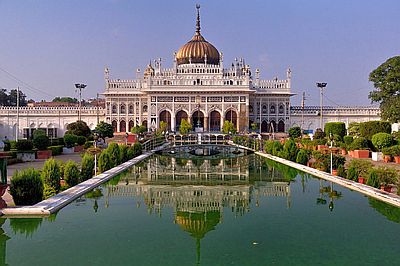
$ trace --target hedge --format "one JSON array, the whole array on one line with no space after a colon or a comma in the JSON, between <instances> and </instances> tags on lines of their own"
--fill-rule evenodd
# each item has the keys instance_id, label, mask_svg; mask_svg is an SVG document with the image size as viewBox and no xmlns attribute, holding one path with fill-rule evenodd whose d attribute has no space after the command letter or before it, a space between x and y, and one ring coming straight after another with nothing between
<instances>
[{"instance_id":1,"label":"hedge","mask_svg":"<svg viewBox=\"0 0 400 266\"><path fill-rule=\"evenodd\" d=\"M12 176L10 188L10 192L16 205L32 205L37 203L41 201L43 197L43 182L40 176L40 172L32 168L31 169L27 169L20 171L16 171Z\"/></svg>"},{"instance_id":2,"label":"hedge","mask_svg":"<svg viewBox=\"0 0 400 266\"><path fill-rule=\"evenodd\" d=\"M62 154L63 149L63 145L58 145L56 146L49 146L48 149L52 151L52 156L54 156Z\"/></svg>"},{"instance_id":3,"label":"hedge","mask_svg":"<svg viewBox=\"0 0 400 266\"><path fill-rule=\"evenodd\" d=\"M378 133L382 132L390 134L391 132L391 125L389 122L381 121L370 121L366 122L360 123L360 129L359 127L360 132L360 136L363 137L368 138L366 139L371 140L372 136Z\"/></svg>"},{"instance_id":4,"label":"hedge","mask_svg":"<svg viewBox=\"0 0 400 266\"><path fill-rule=\"evenodd\" d=\"M332 136L336 135L340 136L340 140L343 140L343 138L346 134L346 128L345 123L341 122L330 122L325 124L324 131L327 137L328 136L332 135Z\"/></svg>"}]
</instances>

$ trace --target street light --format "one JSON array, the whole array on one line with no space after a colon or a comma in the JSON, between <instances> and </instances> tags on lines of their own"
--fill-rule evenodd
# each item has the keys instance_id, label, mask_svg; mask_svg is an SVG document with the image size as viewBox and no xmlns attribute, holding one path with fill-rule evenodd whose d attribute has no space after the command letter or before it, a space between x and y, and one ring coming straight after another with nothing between
<instances>
[{"instance_id":1,"label":"street light","mask_svg":"<svg viewBox=\"0 0 400 266\"><path fill-rule=\"evenodd\" d=\"M320 90L320 127L322 130L323 118L323 92L324 88L328 85L327 84L326 82L316 82L317 86Z\"/></svg>"},{"instance_id":2,"label":"street light","mask_svg":"<svg viewBox=\"0 0 400 266\"><path fill-rule=\"evenodd\" d=\"M88 85L80 83L76 83L75 85L76 91L79 91L79 106L78 121L81 121L81 104L82 94L82 90Z\"/></svg>"},{"instance_id":3,"label":"street light","mask_svg":"<svg viewBox=\"0 0 400 266\"><path fill-rule=\"evenodd\" d=\"M199 96L196 97L197 109L197 124L198 132L200 132L200 113L201 101L201 97Z\"/></svg>"}]
</instances>

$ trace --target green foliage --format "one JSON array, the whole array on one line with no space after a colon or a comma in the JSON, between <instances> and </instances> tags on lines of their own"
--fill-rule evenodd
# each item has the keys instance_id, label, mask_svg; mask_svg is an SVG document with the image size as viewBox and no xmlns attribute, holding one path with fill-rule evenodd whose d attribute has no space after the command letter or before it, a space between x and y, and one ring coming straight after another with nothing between
<instances>
[{"instance_id":1,"label":"green foliage","mask_svg":"<svg viewBox=\"0 0 400 266\"><path fill-rule=\"evenodd\" d=\"M294 162L296 159L298 151L298 149L295 142L291 139L289 139L284 143L282 151L280 153L280 157Z\"/></svg>"},{"instance_id":2,"label":"green foliage","mask_svg":"<svg viewBox=\"0 0 400 266\"><path fill-rule=\"evenodd\" d=\"M164 121L160 121L159 126L159 127L158 131L162 133L162 132L166 132L168 124Z\"/></svg>"},{"instance_id":3,"label":"green foliage","mask_svg":"<svg viewBox=\"0 0 400 266\"><path fill-rule=\"evenodd\" d=\"M15 235L25 235L25 237L31 237L37 230L40 226L42 222L42 218L10 218L10 226L12 230Z\"/></svg>"},{"instance_id":4,"label":"green foliage","mask_svg":"<svg viewBox=\"0 0 400 266\"><path fill-rule=\"evenodd\" d=\"M16 143L16 149L19 151L28 151L32 150L33 146L33 144L31 140L19 139Z\"/></svg>"},{"instance_id":5,"label":"green foliage","mask_svg":"<svg viewBox=\"0 0 400 266\"><path fill-rule=\"evenodd\" d=\"M309 160L310 153L309 151L304 149L300 149L298 153L297 152L296 163L298 163L303 165L307 165L307 164Z\"/></svg>"},{"instance_id":6,"label":"green foliage","mask_svg":"<svg viewBox=\"0 0 400 266\"><path fill-rule=\"evenodd\" d=\"M295 126L295 127L290 128L288 132L289 133L289 137L292 138L298 138L302 136L301 128L299 126Z\"/></svg>"},{"instance_id":7,"label":"green foliage","mask_svg":"<svg viewBox=\"0 0 400 266\"><path fill-rule=\"evenodd\" d=\"M272 154L274 145L274 141L270 140L266 140L264 143L264 151L269 154Z\"/></svg>"},{"instance_id":8,"label":"green foliage","mask_svg":"<svg viewBox=\"0 0 400 266\"><path fill-rule=\"evenodd\" d=\"M337 168L337 172L338 176L342 177L346 177L346 172L344 166L345 165L339 165Z\"/></svg>"},{"instance_id":9,"label":"green foliage","mask_svg":"<svg viewBox=\"0 0 400 266\"><path fill-rule=\"evenodd\" d=\"M101 123L98 123L95 129L96 133L98 134L100 138L104 139L108 137L108 138L112 138L114 133L114 131L112 125L107 123L103 121L99 122Z\"/></svg>"},{"instance_id":10,"label":"green foliage","mask_svg":"<svg viewBox=\"0 0 400 266\"><path fill-rule=\"evenodd\" d=\"M380 187L380 182L378 174L378 172L375 168L371 168L368 174L368 178L366 184L373 187L378 188Z\"/></svg>"},{"instance_id":11,"label":"green foliage","mask_svg":"<svg viewBox=\"0 0 400 266\"><path fill-rule=\"evenodd\" d=\"M358 173L355 167L354 166L350 166L347 171L347 179L358 182Z\"/></svg>"},{"instance_id":12,"label":"green foliage","mask_svg":"<svg viewBox=\"0 0 400 266\"><path fill-rule=\"evenodd\" d=\"M142 154L142 146L138 141L128 148L127 153L127 159L129 160L141 154Z\"/></svg>"},{"instance_id":13,"label":"green foliage","mask_svg":"<svg viewBox=\"0 0 400 266\"><path fill-rule=\"evenodd\" d=\"M16 205L31 205L35 204L43 199L43 182L40 176L39 171L31 168L15 172L12 177L10 187L10 192Z\"/></svg>"},{"instance_id":14,"label":"green foliage","mask_svg":"<svg viewBox=\"0 0 400 266\"><path fill-rule=\"evenodd\" d=\"M32 137L34 140L34 138L40 136L44 136L42 135L46 136L46 132L42 129L36 129L38 130L34 130Z\"/></svg>"},{"instance_id":15,"label":"green foliage","mask_svg":"<svg viewBox=\"0 0 400 266\"><path fill-rule=\"evenodd\" d=\"M346 158L340 155L333 154L332 157L332 165L333 169L337 169L341 166L342 167L344 167L345 161L346 163ZM330 160L329 162L329 169L330 167Z\"/></svg>"},{"instance_id":16,"label":"green foliage","mask_svg":"<svg viewBox=\"0 0 400 266\"><path fill-rule=\"evenodd\" d=\"M400 121L400 99L399 95L400 91L400 56L397 56L390 58L370 73L369 80L373 83L376 90L370 92L369 97L373 102L379 102L380 104L381 115L382 119L387 120L393 123Z\"/></svg>"},{"instance_id":17,"label":"green foliage","mask_svg":"<svg viewBox=\"0 0 400 266\"><path fill-rule=\"evenodd\" d=\"M371 140L372 136L378 133L382 132L390 134L391 132L391 125L389 122L379 121L370 121L366 122L360 123L360 127L359 129L360 135L361 137L365 137L366 139Z\"/></svg>"},{"instance_id":18,"label":"green foliage","mask_svg":"<svg viewBox=\"0 0 400 266\"><path fill-rule=\"evenodd\" d=\"M46 185L44 185L43 196L44 199L47 199L57 194L57 192L53 187Z\"/></svg>"},{"instance_id":19,"label":"green foliage","mask_svg":"<svg viewBox=\"0 0 400 266\"><path fill-rule=\"evenodd\" d=\"M372 136L372 142L375 147L380 151L384 148L389 147L393 144L393 139L391 134L385 133L377 133Z\"/></svg>"},{"instance_id":20,"label":"green foliage","mask_svg":"<svg viewBox=\"0 0 400 266\"><path fill-rule=\"evenodd\" d=\"M372 207L387 218L390 221L397 222L395 223L400 223L400 208L391 205L379 200L369 197L368 199L371 207Z\"/></svg>"},{"instance_id":21,"label":"green foliage","mask_svg":"<svg viewBox=\"0 0 400 266\"><path fill-rule=\"evenodd\" d=\"M48 146L50 145L50 141L48 137L48 136L40 134L34 134L33 141L32 141L35 148L37 148L39 150L47 150ZM33 132L36 133L36 132L37 131Z\"/></svg>"},{"instance_id":22,"label":"green foliage","mask_svg":"<svg viewBox=\"0 0 400 266\"><path fill-rule=\"evenodd\" d=\"M326 137L326 135L324 131L323 132L321 128L317 128L314 134L313 139L322 139Z\"/></svg>"},{"instance_id":23,"label":"green foliage","mask_svg":"<svg viewBox=\"0 0 400 266\"><path fill-rule=\"evenodd\" d=\"M187 134L188 133L192 130L192 125L187 121L189 120L183 119L182 118L181 123L179 129L179 133L183 135Z\"/></svg>"},{"instance_id":24,"label":"green foliage","mask_svg":"<svg viewBox=\"0 0 400 266\"><path fill-rule=\"evenodd\" d=\"M341 122L330 122L325 124L324 131L327 136L333 135L334 137L335 135L339 136L339 140L342 141L344 136L346 135L346 128L345 123Z\"/></svg>"},{"instance_id":25,"label":"green foliage","mask_svg":"<svg viewBox=\"0 0 400 266\"><path fill-rule=\"evenodd\" d=\"M48 149L52 151L52 156L54 156L62 154L63 149L63 145L59 145L57 146L49 146Z\"/></svg>"},{"instance_id":26,"label":"green foliage","mask_svg":"<svg viewBox=\"0 0 400 266\"><path fill-rule=\"evenodd\" d=\"M77 185L79 182L80 176L80 172L77 164L76 163L76 162L70 160L68 161L67 161L64 167L64 179L68 186L71 187Z\"/></svg>"},{"instance_id":27,"label":"green foliage","mask_svg":"<svg viewBox=\"0 0 400 266\"><path fill-rule=\"evenodd\" d=\"M77 141L77 136L72 134L65 134L64 137L64 142L66 146L66 147L70 148L74 146Z\"/></svg>"},{"instance_id":28,"label":"green foliage","mask_svg":"<svg viewBox=\"0 0 400 266\"><path fill-rule=\"evenodd\" d=\"M357 179L354 181L357 181L359 176L363 177L367 177L368 174L373 165L372 165L371 161L367 160L359 159L353 159L349 162L348 167L348 173L350 170L350 168L354 168L355 169L357 174Z\"/></svg>"},{"instance_id":29,"label":"green foliage","mask_svg":"<svg viewBox=\"0 0 400 266\"><path fill-rule=\"evenodd\" d=\"M113 166L113 162L110 155L108 150L104 150L100 155L98 161L98 167L100 172L103 172L108 170L112 168Z\"/></svg>"},{"instance_id":30,"label":"green foliage","mask_svg":"<svg viewBox=\"0 0 400 266\"><path fill-rule=\"evenodd\" d=\"M253 122L254 123L251 123L250 127L252 131L256 131L258 127L257 123Z\"/></svg>"},{"instance_id":31,"label":"green foliage","mask_svg":"<svg viewBox=\"0 0 400 266\"><path fill-rule=\"evenodd\" d=\"M235 134L237 130L236 129L235 125L233 124L234 123L228 120L225 120L223 125L222 132L225 134Z\"/></svg>"},{"instance_id":32,"label":"green foliage","mask_svg":"<svg viewBox=\"0 0 400 266\"><path fill-rule=\"evenodd\" d=\"M283 145L278 141L274 141L273 144L272 151L272 155L277 156L279 156L280 151L283 149Z\"/></svg>"},{"instance_id":33,"label":"green foliage","mask_svg":"<svg viewBox=\"0 0 400 266\"><path fill-rule=\"evenodd\" d=\"M344 136L343 139L344 142L347 146L348 147L350 146L354 139L353 140L353 136L347 135L348 136Z\"/></svg>"},{"instance_id":34,"label":"green foliage","mask_svg":"<svg viewBox=\"0 0 400 266\"><path fill-rule=\"evenodd\" d=\"M396 169L387 167L377 167L375 169L379 179L379 181L381 185L396 184L398 181L398 174Z\"/></svg>"},{"instance_id":35,"label":"green foliage","mask_svg":"<svg viewBox=\"0 0 400 266\"><path fill-rule=\"evenodd\" d=\"M94 156L88 153L85 153L82 159L81 164L81 177L82 181L85 181L91 178L92 178L94 169Z\"/></svg>"},{"instance_id":36,"label":"green foliage","mask_svg":"<svg viewBox=\"0 0 400 266\"><path fill-rule=\"evenodd\" d=\"M79 145L84 145L87 140L86 137L82 136L77 136L77 141L75 142Z\"/></svg>"},{"instance_id":37,"label":"green foliage","mask_svg":"<svg viewBox=\"0 0 400 266\"><path fill-rule=\"evenodd\" d=\"M129 147L126 145L121 145L119 146L120 152L120 162L122 163L127 161L128 160L128 156L127 152Z\"/></svg>"},{"instance_id":38,"label":"green foliage","mask_svg":"<svg viewBox=\"0 0 400 266\"><path fill-rule=\"evenodd\" d=\"M67 130L66 134L72 134L72 135L88 137L91 135L91 131L89 127L87 126L86 122L82 121L79 121L72 123L67 126Z\"/></svg>"},{"instance_id":39,"label":"green foliage","mask_svg":"<svg viewBox=\"0 0 400 266\"><path fill-rule=\"evenodd\" d=\"M90 148L94 146L94 141L86 141L83 145L84 149L86 149Z\"/></svg>"},{"instance_id":40,"label":"green foliage","mask_svg":"<svg viewBox=\"0 0 400 266\"><path fill-rule=\"evenodd\" d=\"M111 159L112 167L114 167L120 164L121 162L121 157L120 148L118 144L116 143L110 143L107 149L108 154L109 153Z\"/></svg>"},{"instance_id":41,"label":"green foliage","mask_svg":"<svg viewBox=\"0 0 400 266\"><path fill-rule=\"evenodd\" d=\"M136 134L141 134L146 132L147 130L147 128L145 126L141 125L140 126L136 125L136 126L131 128L131 133Z\"/></svg>"},{"instance_id":42,"label":"green foliage","mask_svg":"<svg viewBox=\"0 0 400 266\"><path fill-rule=\"evenodd\" d=\"M74 103L78 103L78 100L76 98L66 97L56 97L51 101L54 102L59 102Z\"/></svg>"},{"instance_id":43,"label":"green foliage","mask_svg":"<svg viewBox=\"0 0 400 266\"><path fill-rule=\"evenodd\" d=\"M351 144L349 148L351 150L361 150L368 149L368 143L367 139L363 137L361 137L354 139L354 140Z\"/></svg>"},{"instance_id":44,"label":"green foliage","mask_svg":"<svg viewBox=\"0 0 400 266\"><path fill-rule=\"evenodd\" d=\"M50 189L54 189L57 194L60 190L60 181L62 173L58 162L52 158L51 158L45 161L41 174L41 176L43 180L45 186L49 187Z\"/></svg>"},{"instance_id":45,"label":"green foliage","mask_svg":"<svg viewBox=\"0 0 400 266\"><path fill-rule=\"evenodd\" d=\"M348 129L348 134L351 136L355 137L359 137L360 135L360 123L358 122L353 122L349 124Z\"/></svg>"}]
</instances>

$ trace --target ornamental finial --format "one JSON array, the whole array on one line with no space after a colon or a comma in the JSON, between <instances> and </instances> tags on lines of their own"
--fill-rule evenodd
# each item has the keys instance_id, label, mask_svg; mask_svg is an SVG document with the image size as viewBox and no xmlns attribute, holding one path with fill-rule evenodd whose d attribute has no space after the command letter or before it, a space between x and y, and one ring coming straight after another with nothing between
<instances>
[{"instance_id":1,"label":"ornamental finial","mask_svg":"<svg viewBox=\"0 0 400 266\"><path fill-rule=\"evenodd\" d=\"M198 4L196 4L197 14L196 29L196 34L200 35L200 31L201 27L200 26L200 15L199 11L200 9L200 5Z\"/></svg>"}]
</instances>

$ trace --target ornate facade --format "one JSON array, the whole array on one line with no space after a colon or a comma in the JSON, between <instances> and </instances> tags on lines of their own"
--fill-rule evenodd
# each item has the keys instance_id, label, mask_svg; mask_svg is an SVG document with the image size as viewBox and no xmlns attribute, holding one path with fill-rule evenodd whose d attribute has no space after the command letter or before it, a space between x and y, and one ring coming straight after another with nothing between
<instances>
[{"instance_id":1,"label":"ornate facade","mask_svg":"<svg viewBox=\"0 0 400 266\"><path fill-rule=\"evenodd\" d=\"M225 66L223 56L214 46L205 40L200 31L200 23L199 6L197 6L197 17L195 34L189 42L184 45L175 53L172 68L162 68L161 59L155 60L153 65L149 64L142 74L139 70L138 79L124 80L110 78L109 68L105 68L105 79L106 89L104 93L106 100L106 122L111 123L116 132L127 132L135 125L144 125L151 130L158 128L162 120L168 124L167 130L175 132L179 130L182 119L187 119L196 131L221 131L224 121L231 121L239 132L247 131L252 123L256 123L262 132L283 132L288 128L290 113L291 80L291 72L288 68L286 79L260 80L260 72L257 68L254 76L244 59L235 59L231 65Z\"/></svg>"}]
</instances>

